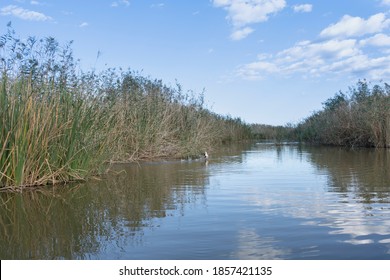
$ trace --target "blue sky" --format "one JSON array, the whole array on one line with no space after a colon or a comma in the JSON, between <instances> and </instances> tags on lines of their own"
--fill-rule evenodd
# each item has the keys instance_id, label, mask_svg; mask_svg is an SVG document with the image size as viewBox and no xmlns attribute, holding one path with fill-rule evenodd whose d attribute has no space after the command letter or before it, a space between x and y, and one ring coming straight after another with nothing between
<instances>
[{"instance_id":1,"label":"blue sky","mask_svg":"<svg viewBox=\"0 0 390 280\"><path fill-rule=\"evenodd\" d=\"M175 85L176 80L187 90L200 92L205 88L205 99L209 108L218 113L239 117L247 122L279 125L298 122L322 107L322 103L340 90L346 91L361 78L376 83L381 81L390 83L390 0L297 1L281 0L206 0L187 1L171 0L60 0L56 1L42 0L0 0L0 32L4 34L9 20L21 39L31 35L39 37L52 36L62 43L74 40L73 48L76 57L81 60L81 67L86 70L93 68L121 67L143 72L145 76L161 79L168 85ZM102 53L97 60L98 52Z\"/></svg>"}]
</instances>

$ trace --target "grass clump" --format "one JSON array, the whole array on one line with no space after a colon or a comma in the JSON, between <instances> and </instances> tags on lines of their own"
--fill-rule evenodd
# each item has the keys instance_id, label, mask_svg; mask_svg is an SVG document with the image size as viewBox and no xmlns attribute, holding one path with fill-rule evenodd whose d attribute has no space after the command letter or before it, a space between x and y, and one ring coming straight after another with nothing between
<instances>
[{"instance_id":1,"label":"grass clump","mask_svg":"<svg viewBox=\"0 0 390 280\"><path fill-rule=\"evenodd\" d=\"M77 70L77 62L73 57L71 42L62 46L53 38L37 39L31 36L26 40L18 39L9 23L7 33L0 38L0 188L4 189L17 186L31 186L52 184L85 179L104 170L107 162L140 160L167 157L186 157L199 154L203 151L227 141L249 138L251 134L249 127L239 119L217 115L205 108L203 96L188 92L184 93L180 85L173 87L164 85L161 80L154 80L129 70L115 69L108 69L98 73L94 71L84 72Z\"/></svg>"}]
</instances>

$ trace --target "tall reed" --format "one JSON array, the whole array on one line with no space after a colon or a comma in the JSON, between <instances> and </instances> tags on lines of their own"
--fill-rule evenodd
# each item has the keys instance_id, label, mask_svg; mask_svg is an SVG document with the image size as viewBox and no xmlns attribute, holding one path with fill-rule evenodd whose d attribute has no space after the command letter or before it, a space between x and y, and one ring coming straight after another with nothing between
<instances>
[{"instance_id":1,"label":"tall reed","mask_svg":"<svg viewBox=\"0 0 390 280\"><path fill-rule=\"evenodd\" d=\"M7 33L0 38L0 188L19 186L43 185L85 179L102 171L108 162L141 160L165 157L186 157L196 155L228 140L237 140L251 137L249 126L240 120L218 115L205 108L202 94L198 95L191 92L184 92L179 84L174 87L163 84L161 80L155 80L132 71L119 69L108 69L98 73L94 71L84 72L77 70L77 62L73 57L71 42L62 46L53 38L38 39L31 37L25 40L18 39L9 24Z\"/></svg>"},{"instance_id":2,"label":"tall reed","mask_svg":"<svg viewBox=\"0 0 390 280\"><path fill-rule=\"evenodd\" d=\"M3 73L2 80L3 85L0 92L0 186L11 186L38 185L82 179L88 174L97 171L103 160L107 157L108 151L107 147L109 140L106 135L110 130L110 124L112 117L100 109L93 100L87 100L69 91L58 91L48 85L43 96L35 91L30 77L23 77L6 84L7 75Z\"/></svg>"},{"instance_id":3,"label":"tall reed","mask_svg":"<svg viewBox=\"0 0 390 280\"><path fill-rule=\"evenodd\" d=\"M297 126L297 133L301 140L332 145L355 146L378 147L390 147L390 87L386 82L383 86L379 85L375 85L371 87L369 83L365 81L359 81L355 87L351 87L346 95L341 92L324 102L324 109L313 114Z\"/></svg>"}]
</instances>

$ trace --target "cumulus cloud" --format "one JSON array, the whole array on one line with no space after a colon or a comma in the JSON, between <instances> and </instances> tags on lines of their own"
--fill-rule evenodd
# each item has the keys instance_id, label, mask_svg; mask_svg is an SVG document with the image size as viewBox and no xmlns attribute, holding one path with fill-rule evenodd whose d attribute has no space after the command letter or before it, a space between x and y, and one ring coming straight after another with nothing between
<instances>
[{"instance_id":1,"label":"cumulus cloud","mask_svg":"<svg viewBox=\"0 0 390 280\"><path fill-rule=\"evenodd\" d=\"M382 80L386 78L390 77L390 56L388 55L376 57L371 57L365 53L342 60L333 62L322 67L321 71L324 73L342 74L343 76L348 75L353 76L359 78L368 78L371 80Z\"/></svg>"},{"instance_id":2,"label":"cumulus cloud","mask_svg":"<svg viewBox=\"0 0 390 280\"><path fill-rule=\"evenodd\" d=\"M298 61L309 58L310 59L319 57L323 58L336 59L355 55L358 53L358 49L356 46L356 40L352 39L340 40L335 39L331 40L318 43L313 43L309 41L304 41L300 42L293 47L289 49L283 51L279 53L279 56L290 61Z\"/></svg>"},{"instance_id":3,"label":"cumulus cloud","mask_svg":"<svg viewBox=\"0 0 390 280\"><path fill-rule=\"evenodd\" d=\"M383 5L390 5L390 0L383 0L381 1Z\"/></svg>"},{"instance_id":4,"label":"cumulus cloud","mask_svg":"<svg viewBox=\"0 0 390 280\"><path fill-rule=\"evenodd\" d=\"M213 0L214 7L222 8L226 10L228 14L227 18L233 27L233 31L231 35L231 39L238 38L243 39L254 30L252 29L248 29L248 25L267 21L269 18L269 16L278 12L286 7L286 0ZM238 36L245 34L246 32L246 36ZM250 33L248 30L252 30Z\"/></svg>"},{"instance_id":5,"label":"cumulus cloud","mask_svg":"<svg viewBox=\"0 0 390 280\"><path fill-rule=\"evenodd\" d=\"M275 73L282 71L279 69L277 64L271 61L264 61L260 60L255 62L247 64L239 68L237 71L238 76L248 80L257 80L261 79L266 75L264 74Z\"/></svg>"},{"instance_id":6,"label":"cumulus cloud","mask_svg":"<svg viewBox=\"0 0 390 280\"><path fill-rule=\"evenodd\" d=\"M360 43L362 46L369 45L380 47L390 47L390 36L380 33L366 39L361 40Z\"/></svg>"},{"instance_id":7,"label":"cumulus cloud","mask_svg":"<svg viewBox=\"0 0 390 280\"><path fill-rule=\"evenodd\" d=\"M0 9L0 15L5 16L11 15L24 20L35 21L45 21L52 20L52 18L42 13L25 9L22 8L15 5L9 5Z\"/></svg>"},{"instance_id":8,"label":"cumulus cloud","mask_svg":"<svg viewBox=\"0 0 390 280\"><path fill-rule=\"evenodd\" d=\"M385 29L390 26L390 20L385 17L387 16L383 13L379 13L372 16L366 20L360 17L353 17L349 15L344 15L340 21L325 28L320 34L320 36L325 37L346 37L359 36L381 32Z\"/></svg>"},{"instance_id":9,"label":"cumulus cloud","mask_svg":"<svg viewBox=\"0 0 390 280\"><path fill-rule=\"evenodd\" d=\"M281 51L274 55L265 55L259 56L258 61L244 65L239 69L238 74L242 77L252 79L263 78L265 74L278 73L285 75L288 75L296 73L303 73L306 75L310 75L317 76L325 71L329 64L347 59L355 56L361 53L356 40L352 39L340 40L334 39L331 40L315 43L308 41L303 41L299 42L292 47Z\"/></svg>"},{"instance_id":10,"label":"cumulus cloud","mask_svg":"<svg viewBox=\"0 0 390 280\"><path fill-rule=\"evenodd\" d=\"M294 12L298 12L305 13L311 12L313 7L311 4L302 4L300 5L294 5L293 8Z\"/></svg>"},{"instance_id":11,"label":"cumulus cloud","mask_svg":"<svg viewBox=\"0 0 390 280\"><path fill-rule=\"evenodd\" d=\"M376 14L366 20L358 17L345 16L338 22L324 29L319 35L320 40L314 42L308 40L299 42L291 47L272 54L261 54L256 61L243 65L237 69L237 75L245 79L261 79L269 75L276 75L287 76L298 74L304 77L319 77L333 75L351 76L356 78L367 78L375 80L390 78L390 53L387 48L390 47L390 36L381 32L389 26L389 21L384 14Z\"/></svg>"}]
</instances>

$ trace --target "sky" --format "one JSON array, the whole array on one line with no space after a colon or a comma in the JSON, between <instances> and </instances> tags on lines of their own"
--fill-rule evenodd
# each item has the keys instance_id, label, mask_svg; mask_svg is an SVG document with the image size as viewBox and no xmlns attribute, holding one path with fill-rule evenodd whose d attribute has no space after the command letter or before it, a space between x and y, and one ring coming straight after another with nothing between
<instances>
[{"instance_id":1,"label":"sky","mask_svg":"<svg viewBox=\"0 0 390 280\"><path fill-rule=\"evenodd\" d=\"M29 36L44 37L52 36L63 44L73 40L74 56L80 60L80 67L86 71L93 69L101 70L111 67L130 69L173 86L178 82L186 90L202 93L209 109L219 114L240 117L244 122L277 125L296 124L322 108L322 103L340 91L346 92L360 80L365 79L373 84L390 83L390 0L344 0L340 1L292 0L204 0L189 1L167 0L39 0L0 0L0 35L5 34L10 20L18 36L23 40Z\"/></svg>"}]
</instances>

